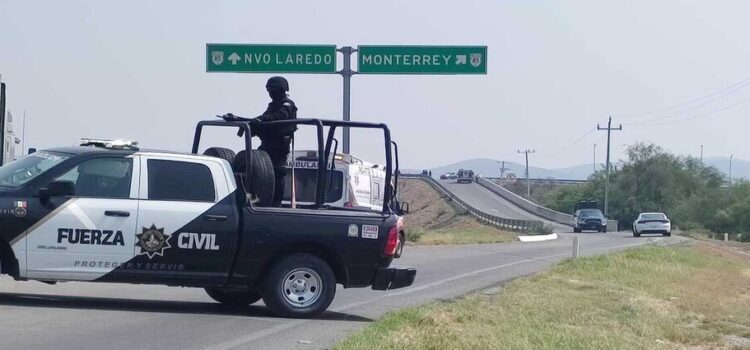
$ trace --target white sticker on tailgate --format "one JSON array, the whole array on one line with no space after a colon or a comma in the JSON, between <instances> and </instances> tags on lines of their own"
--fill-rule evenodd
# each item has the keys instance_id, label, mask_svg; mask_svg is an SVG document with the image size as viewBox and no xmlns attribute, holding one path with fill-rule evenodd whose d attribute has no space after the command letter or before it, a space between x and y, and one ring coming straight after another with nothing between
<instances>
[{"instance_id":1,"label":"white sticker on tailgate","mask_svg":"<svg viewBox=\"0 0 750 350\"><path fill-rule=\"evenodd\" d=\"M362 228L362 235L361 233L362 238L373 239L378 239L379 227L375 225L363 225Z\"/></svg>"}]
</instances>

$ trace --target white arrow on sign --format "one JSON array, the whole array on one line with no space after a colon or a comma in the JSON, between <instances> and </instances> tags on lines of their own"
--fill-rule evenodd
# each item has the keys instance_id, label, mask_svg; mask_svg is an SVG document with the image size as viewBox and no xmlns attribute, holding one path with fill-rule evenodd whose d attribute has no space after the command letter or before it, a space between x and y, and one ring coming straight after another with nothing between
<instances>
[{"instance_id":1,"label":"white arrow on sign","mask_svg":"<svg viewBox=\"0 0 750 350\"><path fill-rule=\"evenodd\" d=\"M233 52L228 58L234 66L235 65L237 64L237 63L241 58L237 53Z\"/></svg>"},{"instance_id":2,"label":"white arrow on sign","mask_svg":"<svg viewBox=\"0 0 750 350\"><path fill-rule=\"evenodd\" d=\"M467 63L467 56L465 55L457 55L456 58L455 64L458 65L462 65ZM231 60L231 57L230 58Z\"/></svg>"}]
</instances>

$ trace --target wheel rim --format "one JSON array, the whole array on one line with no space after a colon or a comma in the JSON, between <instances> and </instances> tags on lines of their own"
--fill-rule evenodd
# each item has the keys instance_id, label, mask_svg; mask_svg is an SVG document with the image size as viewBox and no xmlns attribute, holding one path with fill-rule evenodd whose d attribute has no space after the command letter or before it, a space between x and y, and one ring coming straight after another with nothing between
<instances>
[{"instance_id":1,"label":"wheel rim","mask_svg":"<svg viewBox=\"0 0 750 350\"><path fill-rule=\"evenodd\" d=\"M308 268L296 268L289 272L285 277L282 284L282 293L287 303L295 307L301 308L309 306L315 303L320 297L322 293L322 280L316 271Z\"/></svg>"}]
</instances>

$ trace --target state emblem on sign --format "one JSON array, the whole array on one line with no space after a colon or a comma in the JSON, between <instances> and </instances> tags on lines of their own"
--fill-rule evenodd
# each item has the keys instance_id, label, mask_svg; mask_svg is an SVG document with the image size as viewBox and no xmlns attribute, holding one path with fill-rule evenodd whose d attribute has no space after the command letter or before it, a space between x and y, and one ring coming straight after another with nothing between
<instances>
[{"instance_id":1,"label":"state emblem on sign","mask_svg":"<svg viewBox=\"0 0 750 350\"><path fill-rule=\"evenodd\" d=\"M150 260L156 255L163 256L165 250L172 247L171 246L168 239L172 236L164 233L164 228L156 228L156 226L152 224L150 228L143 228L143 232L140 234L136 234L137 244L141 249L141 252L137 255L147 255Z\"/></svg>"},{"instance_id":2,"label":"state emblem on sign","mask_svg":"<svg viewBox=\"0 0 750 350\"><path fill-rule=\"evenodd\" d=\"M470 57L470 62L473 67L479 67L481 64L482 59L482 55L480 54L471 54Z\"/></svg>"},{"instance_id":3,"label":"state emblem on sign","mask_svg":"<svg viewBox=\"0 0 750 350\"><path fill-rule=\"evenodd\" d=\"M222 51L212 51L211 54L212 58L212 62L216 65L220 65L223 63L224 57L224 52Z\"/></svg>"}]
</instances>

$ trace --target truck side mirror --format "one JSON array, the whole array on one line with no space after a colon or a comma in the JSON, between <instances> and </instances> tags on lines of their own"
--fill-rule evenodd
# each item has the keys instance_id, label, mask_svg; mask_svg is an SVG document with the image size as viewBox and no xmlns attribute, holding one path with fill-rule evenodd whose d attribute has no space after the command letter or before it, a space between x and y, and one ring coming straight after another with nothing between
<instances>
[{"instance_id":1,"label":"truck side mirror","mask_svg":"<svg viewBox=\"0 0 750 350\"><path fill-rule=\"evenodd\" d=\"M408 202L403 202L399 203L399 210L401 214L409 214L410 208L410 206Z\"/></svg>"},{"instance_id":2,"label":"truck side mirror","mask_svg":"<svg viewBox=\"0 0 750 350\"><path fill-rule=\"evenodd\" d=\"M39 190L39 197L43 198L58 197L73 196L75 193L75 184L71 181L53 181L48 184L48 186Z\"/></svg>"}]
</instances>

